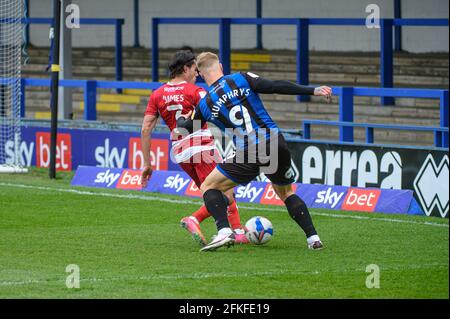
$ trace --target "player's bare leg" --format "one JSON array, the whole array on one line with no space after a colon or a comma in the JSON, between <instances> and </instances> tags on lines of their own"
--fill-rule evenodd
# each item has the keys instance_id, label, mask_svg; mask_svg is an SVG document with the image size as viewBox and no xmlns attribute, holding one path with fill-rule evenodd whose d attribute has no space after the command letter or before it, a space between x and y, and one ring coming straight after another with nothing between
<instances>
[{"instance_id":1,"label":"player's bare leg","mask_svg":"<svg viewBox=\"0 0 450 319\"><path fill-rule=\"evenodd\" d=\"M229 179L216 168L215 168L202 184L201 187L205 204L210 214L214 217L218 231L217 235L211 243L200 250L203 251L211 251L223 246L229 246L235 244L235 235L230 227L230 226L227 216L227 209L229 202L228 198L224 194L238 185Z\"/></svg>"},{"instance_id":2,"label":"player's bare leg","mask_svg":"<svg viewBox=\"0 0 450 319\"><path fill-rule=\"evenodd\" d=\"M285 204L288 211L291 217L302 229L305 233L307 238L308 248L315 250L323 249L323 245L315 229L308 209L305 203L293 190L292 185L287 185L281 186L277 185L273 185L275 191L280 198Z\"/></svg>"}]
</instances>

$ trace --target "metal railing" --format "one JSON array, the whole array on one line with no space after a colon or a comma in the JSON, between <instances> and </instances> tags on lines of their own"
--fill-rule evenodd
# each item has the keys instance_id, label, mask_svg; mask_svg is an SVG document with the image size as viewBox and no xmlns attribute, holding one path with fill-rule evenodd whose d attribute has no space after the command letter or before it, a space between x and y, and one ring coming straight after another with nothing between
<instances>
[{"instance_id":1,"label":"metal railing","mask_svg":"<svg viewBox=\"0 0 450 319\"><path fill-rule=\"evenodd\" d=\"M156 82L159 81L158 67L159 67L159 25L164 24L207 24L219 26L219 55L224 68L224 73L227 74L231 72L231 24L248 25L296 25L297 43L296 58L297 64L296 68L297 82L302 85L309 85L309 30L310 26L366 26L366 19L342 18L239 18L152 18L152 81ZM393 26L419 26L438 27L449 26L449 19L380 19L380 69L381 81L380 86L384 88L393 88ZM382 105L393 105L394 101L393 97L386 96L381 99ZM309 96L301 96L298 101L309 101Z\"/></svg>"},{"instance_id":2,"label":"metal railing","mask_svg":"<svg viewBox=\"0 0 450 319\"><path fill-rule=\"evenodd\" d=\"M122 33L122 28L125 22L125 19L103 18L80 18L80 25L111 25L115 27L115 66L116 72L115 77L116 81L122 81L123 77L123 56ZM34 24L53 25L53 18L22 18L22 23L27 25ZM4 18L0 20L0 24L9 23L15 23L13 19Z\"/></svg>"},{"instance_id":3,"label":"metal railing","mask_svg":"<svg viewBox=\"0 0 450 319\"><path fill-rule=\"evenodd\" d=\"M307 140L311 140L311 126L316 125L337 126L340 128L351 128L360 127L365 128L366 136L365 142L368 144L374 144L374 129L387 129L392 130L415 131L434 132L434 146L440 148L444 147L442 138L443 134L448 133L449 129L441 127L421 126L403 125L383 124L363 123L359 123L339 121L313 120L304 119L303 122L303 138ZM340 142L354 142L353 140L347 141L340 140Z\"/></svg>"},{"instance_id":4,"label":"metal railing","mask_svg":"<svg viewBox=\"0 0 450 319\"><path fill-rule=\"evenodd\" d=\"M148 82L106 81L84 80L59 80L59 86L63 87L81 88L84 92L84 120L97 120L97 111L96 107L97 103L97 89L148 89L153 90L158 88L164 83L154 82ZM31 79L23 78L21 84L21 116L25 118L26 112L26 88L31 86L42 87L50 87L51 81L50 79Z\"/></svg>"},{"instance_id":5,"label":"metal railing","mask_svg":"<svg viewBox=\"0 0 450 319\"><path fill-rule=\"evenodd\" d=\"M311 125L330 125L339 127L339 142L354 142L354 127L366 127L366 143L374 143L374 129L378 129L382 128L396 130L425 131L434 131L434 145L437 147L449 148L449 137L448 133L449 121L449 111L448 90L417 89L383 88L338 87L333 87L333 94L339 96L339 121L331 121L313 120L307 119L303 120L303 133L304 139L311 139ZM353 100L355 96L378 97L401 97L428 98L439 99L440 107L440 127L383 124L359 123L354 123L354 107Z\"/></svg>"},{"instance_id":6,"label":"metal railing","mask_svg":"<svg viewBox=\"0 0 450 319\"><path fill-rule=\"evenodd\" d=\"M333 94L339 96L339 121L326 121L304 120L303 128L304 139L311 139L311 125L330 125L339 126L340 130L339 137L340 142L354 142L354 132L353 128L362 126L367 127L366 143L373 143L374 139L373 130L381 128L418 131L435 131L435 146L448 148L449 144L449 136L448 132L449 122L449 109L448 90L418 89L411 89L393 88L389 89L377 88L345 87L333 87ZM440 107L440 127L407 126L384 124L354 123L354 105L353 101L355 96L384 97L406 97L439 99ZM97 103L97 89L144 89L155 90L164 84L157 82L126 82L104 81L78 80L60 80L60 86L67 87L75 87L84 89L84 120L97 120L97 114L96 105ZM22 91L21 96L21 116L25 117L26 113L25 104L25 89L30 86L39 86L50 87L50 79L22 79L21 87ZM201 87L207 87L202 82Z\"/></svg>"}]
</instances>

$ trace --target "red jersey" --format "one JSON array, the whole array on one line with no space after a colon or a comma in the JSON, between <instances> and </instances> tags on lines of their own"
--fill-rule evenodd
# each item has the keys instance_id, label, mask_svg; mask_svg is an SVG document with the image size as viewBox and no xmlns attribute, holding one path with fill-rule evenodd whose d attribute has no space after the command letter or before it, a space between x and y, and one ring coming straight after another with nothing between
<instances>
[{"instance_id":1,"label":"red jersey","mask_svg":"<svg viewBox=\"0 0 450 319\"><path fill-rule=\"evenodd\" d=\"M177 120L180 114L186 114L193 111L206 92L200 87L186 82L182 82L178 84L173 84L169 83L165 84L153 92L150 97L145 114L146 115L152 115L156 116L160 115L172 132L177 126ZM205 130L207 127L205 124Z\"/></svg>"},{"instance_id":2,"label":"red jersey","mask_svg":"<svg viewBox=\"0 0 450 319\"><path fill-rule=\"evenodd\" d=\"M187 114L195 109L206 92L202 88L190 83L184 82L173 84L169 82L156 90L150 96L145 115L161 116L172 133L177 126L177 120L181 114ZM215 149L213 137L205 123L200 130L183 138L178 134L172 134L172 155L177 163L185 162L199 152L208 151Z\"/></svg>"}]
</instances>

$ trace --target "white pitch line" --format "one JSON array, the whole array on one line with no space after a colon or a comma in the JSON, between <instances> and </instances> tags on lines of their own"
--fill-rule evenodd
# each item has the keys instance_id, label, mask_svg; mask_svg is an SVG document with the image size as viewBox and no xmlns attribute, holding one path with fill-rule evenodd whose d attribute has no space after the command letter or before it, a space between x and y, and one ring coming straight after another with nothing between
<instances>
[{"instance_id":1,"label":"white pitch line","mask_svg":"<svg viewBox=\"0 0 450 319\"><path fill-rule=\"evenodd\" d=\"M281 276L286 275L290 276L307 275L319 275L323 273L334 273L365 272L365 268L359 268L357 269L342 269L322 271L279 271L240 273L196 273L184 275L172 274L153 275L136 277L130 277L126 276L122 277L96 278L80 278L80 282L95 282L128 281L143 281L166 280L191 280L214 278L233 278L265 276ZM0 281L0 287L15 286L55 283L64 283L66 279L47 279L33 280L16 281ZM381 267L381 270L385 271L408 270L433 269L445 267L448 268L448 264L436 264L418 265L414 265L406 267Z\"/></svg>"},{"instance_id":2,"label":"white pitch line","mask_svg":"<svg viewBox=\"0 0 450 319\"><path fill-rule=\"evenodd\" d=\"M163 275L155 275L136 277L126 277L128 276L121 277L99 278L81 278L79 282L90 282L113 281L142 281L165 280L199 279L216 278L223 278L263 276L277 276L282 275L288 273L284 271L278 271L276 272L266 272L244 273L196 273L185 275L173 275L169 274ZM46 280L35 280L13 281L8 281L0 282L0 286L28 285L37 284L42 284L56 282L64 282L64 279L50 279Z\"/></svg>"},{"instance_id":3,"label":"white pitch line","mask_svg":"<svg viewBox=\"0 0 450 319\"><path fill-rule=\"evenodd\" d=\"M46 191L69 193L78 194L78 195L95 196L129 199L133 199L149 201L156 201L177 204L186 204L197 205L202 202L199 200L181 200L157 197L149 195L118 194L101 192L83 191L75 189L56 188L21 184L6 183L0 182L0 186L31 189L36 189ZM339 218L361 220L371 220L395 223L397 223L424 225L449 228L449 225L440 223L414 221L406 220L400 220L391 218L373 217L358 216L354 215L330 214L326 213L312 212L313 215L335 218ZM277 207L269 208L249 206L239 203L240 207L250 210L259 211L285 211Z\"/></svg>"}]
</instances>

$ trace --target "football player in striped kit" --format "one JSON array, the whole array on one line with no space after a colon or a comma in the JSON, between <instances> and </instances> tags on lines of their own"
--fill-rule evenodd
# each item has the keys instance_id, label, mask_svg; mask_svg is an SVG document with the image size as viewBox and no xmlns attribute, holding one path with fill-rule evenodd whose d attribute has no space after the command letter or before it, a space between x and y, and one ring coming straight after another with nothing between
<instances>
[{"instance_id":1,"label":"football player in striped kit","mask_svg":"<svg viewBox=\"0 0 450 319\"><path fill-rule=\"evenodd\" d=\"M180 116L177 124L180 129L190 132L194 124L200 122L201 126L210 121L236 142L236 155L219 164L203 183L201 187L207 209L215 219L218 230L218 234L202 251L214 250L220 247L232 245L235 240L235 235L229 226L226 216L226 199L223 198L223 194L238 185L246 185L256 178L260 173L264 173L272 183L277 194L284 203L290 215L303 231L307 238L307 247L315 250L322 249L323 245L313 224L311 216L305 203L293 190L294 175L291 166L291 156L285 140L278 127L266 110L258 94L275 94L312 95L323 96L329 99L332 93L331 88L326 86L316 87L302 86L289 81L273 81L249 72L240 72L228 75L223 75L223 68L216 53L204 52L197 57L198 72L209 87L205 96L190 116Z\"/></svg>"}]
</instances>

